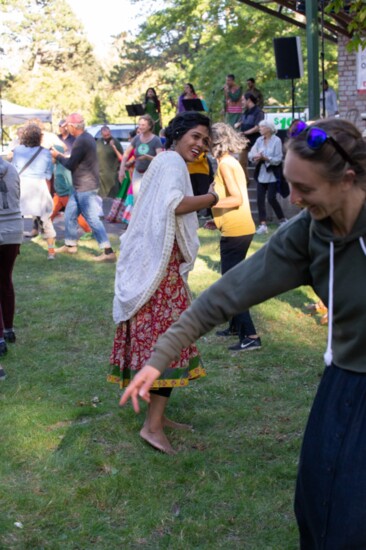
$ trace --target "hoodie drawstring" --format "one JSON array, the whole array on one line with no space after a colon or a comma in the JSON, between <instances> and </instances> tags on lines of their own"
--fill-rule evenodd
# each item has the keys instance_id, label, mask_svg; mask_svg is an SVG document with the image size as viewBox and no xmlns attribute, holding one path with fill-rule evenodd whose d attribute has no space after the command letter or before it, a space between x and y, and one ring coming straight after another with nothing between
<instances>
[{"instance_id":1,"label":"hoodie drawstring","mask_svg":"<svg viewBox=\"0 0 366 550\"><path fill-rule=\"evenodd\" d=\"M330 255L329 278L328 301L328 327L327 348L324 354L324 359L326 366L330 366L333 358L332 347L333 318L333 294L334 272L334 243L330 241ZM366 246L363 237L359 237L360 246L366 257Z\"/></svg>"},{"instance_id":2,"label":"hoodie drawstring","mask_svg":"<svg viewBox=\"0 0 366 550\"><path fill-rule=\"evenodd\" d=\"M363 237L359 237L360 244L365 256L366 256L366 246L364 242Z\"/></svg>"},{"instance_id":3,"label":"hoodie drawstring","mask_svg":"<svg viewBox=\"0 0 366 550\"><path fill-rule=\"evenodd\" d=\"M332 340L333 318L333 294L334 272L334 244L331 240L330 244L329 275L328 302L328 327L327 348L324 354L324 359L326 366L330 366L332 362L333 357L332 348Z\"/></svg>"}]
</instances>

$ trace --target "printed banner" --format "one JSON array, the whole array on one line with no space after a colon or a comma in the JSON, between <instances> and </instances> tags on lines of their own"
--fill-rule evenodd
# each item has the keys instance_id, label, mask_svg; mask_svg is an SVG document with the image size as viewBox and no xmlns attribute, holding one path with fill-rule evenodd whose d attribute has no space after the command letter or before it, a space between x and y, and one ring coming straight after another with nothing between
<instances>
[{"instance_id":1,"label":"printed banner","mask_svg":"<svg viewBox=\"0 0 366 550\"><path fill-rule=\"evenodd\" d=\"M358 93L366 93L366 49L362 49L359 47L357 54L357 89Z\"/></svg>"}]
</instances>

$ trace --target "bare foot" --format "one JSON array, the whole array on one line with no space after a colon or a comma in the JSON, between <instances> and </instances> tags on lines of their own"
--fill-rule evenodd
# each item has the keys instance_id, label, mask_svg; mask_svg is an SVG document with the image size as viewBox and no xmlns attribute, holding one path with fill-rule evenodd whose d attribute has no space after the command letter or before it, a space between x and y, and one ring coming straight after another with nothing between
<instances>
[{"instance_id":1,"label":"bare foot","mask_svg":"<svg viewBox=\"0 0 366 550\"><path fill-rule=\"evenodd\" d=\"M169 455L175 455L176 452L171 445L164 432L161 430L154 432L149 431L144 425L140 432L140 436L153 447Z\"/></svg>"},{"instance_id":2,"label":"bare foot","mask_svg":"<svg viewBox=\"0 0 366 550\"><path fill-rule=\"evenodd\" d=\"M165 417L163 419L163 426L166 427L173 429L180 430L191 431L193 428L193 426L189 424L182 423L176 422Z\"/></svg>"}]
</instances>

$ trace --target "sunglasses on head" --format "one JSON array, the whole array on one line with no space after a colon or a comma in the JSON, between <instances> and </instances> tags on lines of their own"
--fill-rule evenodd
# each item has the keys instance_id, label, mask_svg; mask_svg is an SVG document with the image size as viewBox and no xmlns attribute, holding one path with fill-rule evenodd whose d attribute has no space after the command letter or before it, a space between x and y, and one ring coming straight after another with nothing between
<instances>
[{"instance_id":1,"label":"sunglasses on head","mask_svg":"<svg viewBox=\"0 0 366 550\"><path fill-rule=\"evenodd\" d=\"M305 131L307 133L306 140L308 147L313 150L320 150L325 143L331 143L336 150L341 156L344 160L350 164L354 164L352 160L348 154L334 138L330 136L322 129L317 127L311 126L307 126L305 122L300 120L292 130L290 130L289 135L290 138L296 138L300 134Z\"/></svg>"}]
</instances>

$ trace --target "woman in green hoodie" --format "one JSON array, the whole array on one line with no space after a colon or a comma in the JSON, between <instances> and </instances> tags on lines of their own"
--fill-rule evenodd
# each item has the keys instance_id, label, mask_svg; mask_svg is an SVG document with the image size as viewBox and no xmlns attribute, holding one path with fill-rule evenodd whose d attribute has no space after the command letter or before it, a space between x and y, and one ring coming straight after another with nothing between
<instances>
[{"instance_id":1,"label":"woman in green hoodie","mask_svg":"<svg viewBox=\"0 0 366 550\"><path fill-rule=\"evenodd\" d=\"M366 144L357 128L344 119L319 120L308 128L303 122L288 140L284 172L291 185L291 201L303 208L302 212L280 228L258 252L228 272L193 302L191 306L169 330L160 337L148 362L135 378L121 399L122 406L131 395L135 410L138 410L138 395L148 402L151 383L164 371L180 349L234 315L281 293L302 285L310 285L328 308L328 342L324 357L326 366L308 421L301 451L295 497L295 508L300 534L300 549L305 550L353 550L366 548L366 279Z\"/></svg>"}]
</instances>

